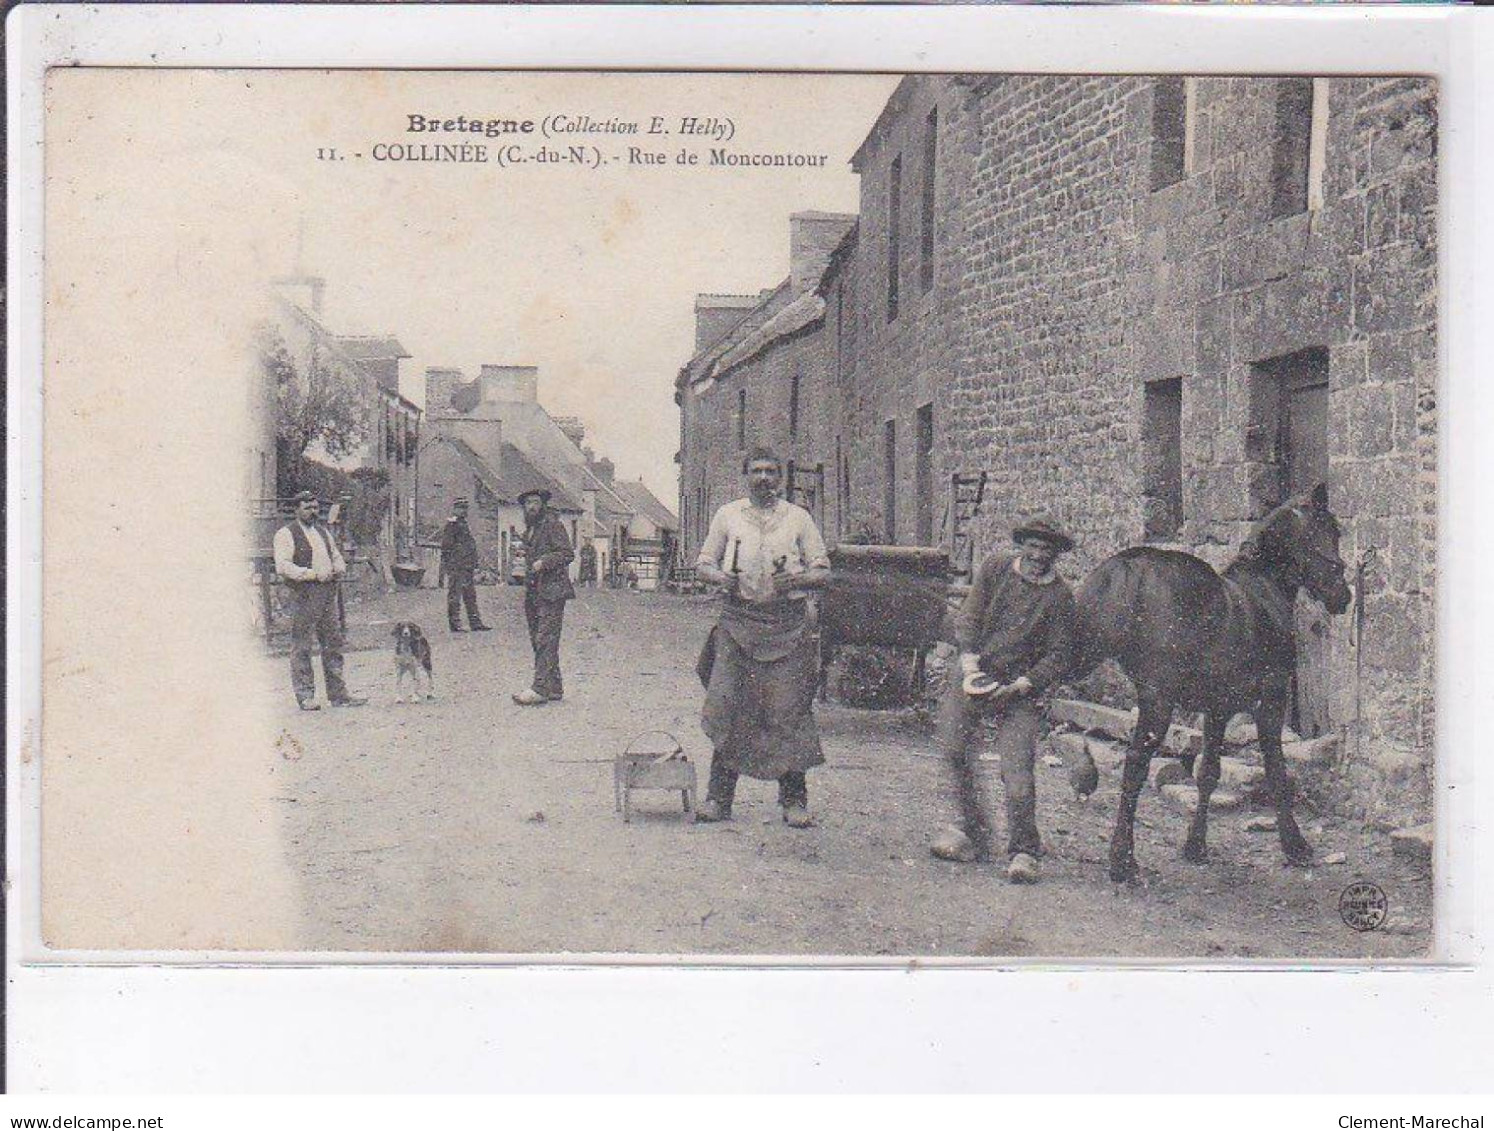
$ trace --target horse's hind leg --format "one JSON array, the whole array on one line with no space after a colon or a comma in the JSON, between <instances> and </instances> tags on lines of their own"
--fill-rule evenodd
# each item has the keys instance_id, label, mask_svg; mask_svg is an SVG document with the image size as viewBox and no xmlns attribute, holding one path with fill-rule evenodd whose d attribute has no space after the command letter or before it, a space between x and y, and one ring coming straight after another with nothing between
<instances>
[{"instance_id":1,"label":"horse's hind leg","mask_svg":"<svg viewBox=\"0 0 1494 1131\"><path fill-rule=\"evenodd\" d=\"M1203 864L1207 858L1207 818L1210 799L1220 779L1220 757L1228 711L1216 711L1204 715L1203 750L1197 772L1197 804L1182 853L1183 858L1190 863Z\"/></svg>"},{"instance_id":2,"label":"horse's hind leg","mask_svg":"<svg viewBox=\"0 0 1494 1131\"><path fill-rule=\"evenodd\" d=\"M1134 825L1140 794L1147 781L1150 761L1165 737L1170 723L1171 705L1162 701L1154 694L1138 688L1139 707L1138 718L1124 766L1116 825L1111 844L1109 860L1109 876L1113 882L1120 883L1134 878L1138 871L1134 853Z\"/></svg>"},{"instance_id":3,"label":"horse's hind leg","mask_svg":"<svg viewBox=\"0 0 1494 1131\"><path fill-rule=\"evenodd\" d=\"M1279 841L1288 864L1300 866L1311 864L1312 849L1302 835L1293 815L1294 785L1286 770L1281 737L1290 685L1286 678L1273 682L1266 688L1256 715L1257 727L1263 758L1267 787L1275 801Z\"/></svg>"}]
</instances>

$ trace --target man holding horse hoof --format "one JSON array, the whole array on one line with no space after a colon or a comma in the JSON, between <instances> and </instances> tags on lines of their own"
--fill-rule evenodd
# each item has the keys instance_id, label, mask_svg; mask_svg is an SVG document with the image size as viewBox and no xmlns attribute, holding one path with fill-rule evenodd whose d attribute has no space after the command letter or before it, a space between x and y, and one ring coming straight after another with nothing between
<instances>
[{"instance_id":1,"label":"man holding horse hoof","mask_svg":"<svg viewBox=\"0 0 1494 1131\"><path fill-rule=\"evenodd\" d=\"M1056 572L1057 557L1073 548L1075 542L1049 519L1037 518L1019 525L1012 533L1018 552L995 554L982 562L954 624L960 653L960 678L952 680L940 710L938 740L953 774L962 824L937 838L930 849L940 859L969 863L989 858L991 831L978 778L980 735L984 724L991 725L1005 789L1008 833L1008 879L1014 883L1036 883L1041 845L1036 824L1034 762L1044 719L1035 699L1066 673L1074 641L1075 605L1071 590Z\"/></svg>"}]
</instances>

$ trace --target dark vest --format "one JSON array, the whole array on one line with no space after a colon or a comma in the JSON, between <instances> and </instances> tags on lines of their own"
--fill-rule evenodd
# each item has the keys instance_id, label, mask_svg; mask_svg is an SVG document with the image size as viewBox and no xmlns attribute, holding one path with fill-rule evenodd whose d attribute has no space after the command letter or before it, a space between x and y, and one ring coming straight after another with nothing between
<instances>
[{"instance_id":1,"label":"dark vest","mask_svg":"<svg viewBox=\"0 0 1494 1131\"><path fill-rule=\"evenodd\" d=\"M299 521L292 521L287 527L291 533L294 546L292 558L293 563L302 568L310 568L313 561L313 547ZM329 560L332 556L332 536L324 525L317 523L314 527L324 538ZM308 585L319 584L315 582L284 579L286 585L294 591L299 590Z\"/></svg>"}]
</instances>

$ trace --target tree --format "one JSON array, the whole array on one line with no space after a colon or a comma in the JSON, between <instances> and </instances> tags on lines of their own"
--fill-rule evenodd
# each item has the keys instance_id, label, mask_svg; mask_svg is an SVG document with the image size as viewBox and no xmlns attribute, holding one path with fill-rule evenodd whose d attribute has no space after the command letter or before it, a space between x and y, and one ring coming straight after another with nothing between
<instances>
[{"instance_id":1,"label":"tree","mask_svg":"<svg viewBox=\"0 0 1494 1131\"><path fill-rule=\"evenodd\" d=\"M298 469L311 445L318 442L327 455L335 459L351 453L366 437L368 391L364 381L337 372L327 361L324 347L314 340L304 373L292 356L278 327L266 322L255 329L257 352L266 379L275 383L277 439L280 452Z\"/></svg>"}]
</instances>

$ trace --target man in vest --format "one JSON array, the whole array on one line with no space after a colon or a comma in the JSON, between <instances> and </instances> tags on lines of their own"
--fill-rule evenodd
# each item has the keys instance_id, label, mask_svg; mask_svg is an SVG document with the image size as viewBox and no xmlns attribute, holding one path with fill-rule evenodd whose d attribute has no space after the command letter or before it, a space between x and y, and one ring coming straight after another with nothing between
<instances>
[{"instance_id":1,"label":"man in vest","mask_svg":"<svg viewBox=\"0 0 1494 1131\"><path fill-rule=\"evenodd\" d=\"M536 706L563 699L559 651L565 603L576 595L568 572L575 555L570 539L560 518L548 506L551 492L542 488L530 488L517 497L524 510L526 525L524 537L525 560L524 599L525 614L535 659L534 678L531 686L512 696L521 706Z\"/></svg>"},{"instance_id":2,"label":"man in vest","mask_svg":"<svg viewBox=\"0 0 1494 1131\"><path fill-rule=\"evenodd\" d=\"M301 491L296 497L295 520L280 528L274 536L273 547L276 570L291 594L293 612L291 670L293 687L300 709L309 711L321 709L315 698L315 679L311 656L314 636L319 642L328 701L334 706L360 706L368 700L350 694L343 680L343 639L337 604L338 579L346 572L346 564L328 528L319 521L319 499L310 491Z\"/></svg>"},{"instance_id":3,"label":"man in vest","mask_svg":"<svg viewBox=\"0 0 1494 1131\"><path fill-rule=\"evenodd\" d=\"M489 627L484 623L478 610L475 583L475 571L479 563L478 548L468 524L469 504L467 498L458 498L453 505L453 514L443 530L440 544L441 566L447 581L447 608L450 631L461 632L461 608L464 603L471 631L488 631Z\"/></svg>"}]
</instances>

